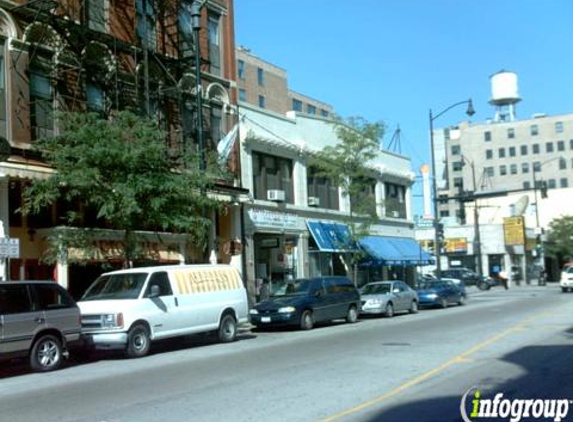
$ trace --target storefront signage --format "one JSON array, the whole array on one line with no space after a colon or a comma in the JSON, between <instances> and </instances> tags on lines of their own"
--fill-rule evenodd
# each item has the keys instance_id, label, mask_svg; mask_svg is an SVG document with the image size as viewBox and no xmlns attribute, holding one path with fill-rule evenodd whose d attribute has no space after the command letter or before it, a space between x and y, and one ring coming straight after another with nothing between
<instances>
[{"instance_id":1,"label":"storefront signage","mask_svg":"<svg viewBox=\"0 0 573 422\"><path fill-rule=\"evenodd\" d=\"M444 242L444 248L447 253L466 253L468 249L467 240L466 238L446 238Z\"/></svg>"},{"instance_id":2,"label":"storefront signage","mask_svg":"<svg viewBox=\"0 0 573 422\"><path fill-rule=\"evenodd\" d=\"M505 244L506 246L523 245L525 244L525 232L524 217L520 216L516 217L510 217L504 218L504 232Z\"/></svg>"},{"instance_id":3,"label":"storefront signage","mask_svg":"<svg viewBox=\"0 0 573 422\"><path fill-rule=\"evenodd\" d=\"M0 240L0 259L10 258L11 259L18 259L20 256L20 250L19 239L15 238L1 237Z\"/></svg>"},{"instance_id":4,"label":"storefront signage","mask_svg":"<svg viewBox=\"0 0 573 422\"><path fill-rule=\"evenodd\" d=\"M299 219L296 214L279 212L259 209L250 209L248 212L249 217L253 224L257 227L284 229L300 229L299 224Z\"/></svg>"}]
</instances>

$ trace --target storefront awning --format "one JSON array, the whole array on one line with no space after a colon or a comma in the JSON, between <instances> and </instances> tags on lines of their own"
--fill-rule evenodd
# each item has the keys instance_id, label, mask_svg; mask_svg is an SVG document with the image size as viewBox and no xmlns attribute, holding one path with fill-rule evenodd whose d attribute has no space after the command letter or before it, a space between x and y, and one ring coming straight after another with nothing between
<instances>
[{"instance_id":1,"label":"storefront awning","mask_svg":"<svg viewBox=\"0 0 573 422\"><path fill-rule=\"evenodd\" d=\"M412 266L410 265L424 265L433 264L435 260L433 256L424 251L418 243L414 239L397 237L371 236L367 236L359 240L360 247L370 256L360 265L367 266L394 265Z\"/></svg>"},{"instance_id":2,"label":"storefront awning","mask_svg":"<svg viewBox=\"0 0 573 422\"><path fill-rule=\"evenodd\" d=\"M312 222L307 220L307 226L319 249L323 252L344 252L355 251L356 247L354 243L349 229L347 225L336 223L331 223L316 221Z\"/></svg>"}]
</instances>

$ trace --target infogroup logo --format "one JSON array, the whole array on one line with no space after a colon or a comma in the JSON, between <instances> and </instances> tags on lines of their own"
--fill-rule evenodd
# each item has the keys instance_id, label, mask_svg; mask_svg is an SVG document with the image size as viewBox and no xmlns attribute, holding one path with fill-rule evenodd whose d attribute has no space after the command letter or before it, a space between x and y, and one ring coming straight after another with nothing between
<instances>
[{"instance_id":1,"label":"infogroup logo","mask_svg":"<svg viewBox=\"0 0 573 422\"><path fill-rule=\"evenodd\" d=\"M491 399L482 398L480 390L476 387L472 387L464 393L461 400L460 411L462 418L465 422L474 422L490 418L503 419L507 419L511 422L518 422L525 418L528 420L537 419L543 419L552 420L556 422L562 421L568 414L570 405L573 401L568 399L505 399L503 393L498 393ZM471 400L470 404L467 400Z\"/></svg>"}]
</instances>

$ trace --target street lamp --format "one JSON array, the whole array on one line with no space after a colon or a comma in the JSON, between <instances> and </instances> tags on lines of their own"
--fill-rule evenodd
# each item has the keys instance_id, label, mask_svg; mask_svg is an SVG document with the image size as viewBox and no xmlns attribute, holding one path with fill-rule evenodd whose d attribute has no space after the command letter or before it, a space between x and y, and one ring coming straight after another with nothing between
<instances>
[{"instance_id":1,"label":"street lamp","mask_svg":"<svg viewBox=\"0 0 573 422\"><path fill-rule=\"evenodd\" d=\"M476 195L477 188L475 172L475 166L473 161L469 161L464 155L461 155L463 161L470 165L472 173L473 192L474 204L474 252L476 255L477 260L476 264L477 268L477 272L481 279L482 273L482 266L481 243L481 238L479 224L479 210L478 203Z\"/></svg>"},{"instance_id":2,"label":"street lamp","mask_svg":"<svg viewBox=\"0 0 573 422\"><path fill-rule=\"evenodd\" d=\"M200 40L199 35L201 28L201 7L202 3L198 0L194 0L191 5L191 25L194 32L195 50L195 67L196 89L197 126L197 136L200 159L200 170L206 170L206 163L203 133L203 115L201 72L201 61Z\"/></svg>"},{"instance_id":3,"label":"street lamp","mask_svg":"<svg viewBox=\"0 0 573 422\"><path fill-rule=\"evenodd\" d=\"M436 259L436 275L439 279L441 276L441 249L439 239L438 226L439 228L438 206L436 172L436 165L434 143L434 135L433 122L438 118L451 109L462 104L468 104L466 114L471 117L475 113L471 99L454 103L453 104L434 116L431 109L429 111L430 139L431 147L432 169L432 174L433 182L432 186L434 219L433 223L434 231L434 247Z\"/></svg>"}]
</instances>

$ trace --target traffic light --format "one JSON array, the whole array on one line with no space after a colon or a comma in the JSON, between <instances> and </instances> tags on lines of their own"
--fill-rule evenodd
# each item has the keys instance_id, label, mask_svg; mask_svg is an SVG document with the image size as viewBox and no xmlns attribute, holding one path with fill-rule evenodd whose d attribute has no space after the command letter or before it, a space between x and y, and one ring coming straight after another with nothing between
<instances>
[{"instance_id":1,"label":"traffic light","mask_svg":"<svg viewBox=\"0 0 573 422\"><path fill-rule=\"evenodd\" d=\"M466 217L465 206L462 204L460 207L458 215L459 215L460 225L465 225L466 223Z\"/></svg>"},{"instance_id":2,"label":"traffic light","mask_svg":"<svg viewBox=\"0 0 573 422\"><path fill-rule=\"evenodd\" d=\"M548 188L547 183L546 181L541 181L540 188L541 194L541 198L546 198L548 197L547 192Z\"/></svg>"}]
</instances>

